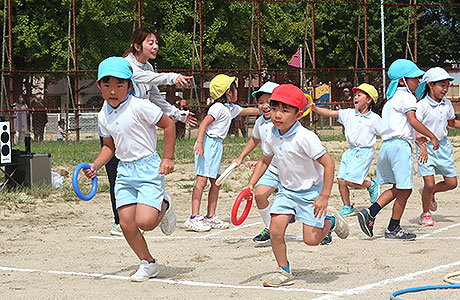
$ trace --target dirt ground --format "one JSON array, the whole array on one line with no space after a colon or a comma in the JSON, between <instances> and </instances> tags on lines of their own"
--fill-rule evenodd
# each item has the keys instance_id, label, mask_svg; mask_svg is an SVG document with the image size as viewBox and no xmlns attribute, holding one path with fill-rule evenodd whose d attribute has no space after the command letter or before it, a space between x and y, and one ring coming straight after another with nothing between
<instances>
[{"instance_id":1,"label":"dirt ground","mask_svg":"<svg viewBox=\"0 0 460 300\"><path fill-rule=\"evenodd\" d=\"M183 223L191 210L191 190L194 184L193 165L176 165L176 171L166 177L166 189L173 195L178 221L176 231L169 237L164 236L158 228L145 234L150 250L160 263L160 273L157 278L141 283L131 283L128 278L138 268L138 260L123 238L110 237L109 232L112 215L108 193L99 193L89 202L45 202L37 200L35 204L20 205L15 209L1 208L0 213L0 299L194 299L198 298L221 299L389 299L392 292L411 287L443 284L443 276L460 270L460 226L458 189L436 195L440 207L433 215L435 227L423 227L418 223L421 211L420 196L417 191L423 181L414 174L415 188L410 198L402 220L402 227L417 234L417 240L411 242L387 241L382 237L390 217L391 205L382 210L377 219L374 238L369 238L361 232L356 217L347 217L352 232L347 240L341 240L333 234L333 244L326 246L311 247L303 244L301 237L301 223L297 222L288 226L287 239L288 255L295 278L295 285L285 288L263 288L262 284L275 268L276 264L270 245L258 246L250 239L264 228L256 208L252 209L248 218L241 226L201 233L185 231ZM241 166L223 185L218 206L218 214L229 222L232 205L239 191L246 183L251 172ZM402 299L460 299L460 292L450 289L402 295ZM346 142L326 142L325 146L338 164L341 154L347 147ZM353 190L352 200L358 210L369 205L369 196L365 190ZM336 208L342 207L336 184L329 203ZM460 139L453 138L455 158L459 161ZM370 175L375 175L375 163L371 169ZM202 212L205 213L206 201L202 202Z\"/></svg>"}]
</instances>

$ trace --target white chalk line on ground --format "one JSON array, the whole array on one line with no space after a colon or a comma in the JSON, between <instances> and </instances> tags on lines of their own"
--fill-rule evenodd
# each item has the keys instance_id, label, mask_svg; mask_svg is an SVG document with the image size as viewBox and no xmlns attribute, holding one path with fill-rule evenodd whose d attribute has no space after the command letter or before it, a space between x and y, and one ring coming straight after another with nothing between
<instances>
[{"instance_id":1,"label":"white chalk line on ground","mask_svg":"<svg viewBox=\"0 0 460 300\"><path fill-rule=\"evenodd\" d=\"M441 228L430 233L425 234L418 237L416 238L419 239L424 239L432 235L445 231L449 230L456 227L460 226L460 223L456 223L458 224L453 224L449 226Z\"/></svg>"},{"instance_id":2,"label":"white chalk line on ground","mask_svg":"<svg viewBox=\"0 0 460 300\"><path fill-rule=\"evenodd\" d=\"M411 273L406 274L398 277L392 278L369 284L341 291L337 291L331 292L327 295L322 296L311 300L320 300L333 299L339 296L354 295L361 294L371 289L382 287L389 284L397 282L407 281L412 280L419 276L424 275L429 273L442 271L452 267L460 265L460 260L455 262L448 264L436 266L432 268Z\"/></svg>"},{"instance_id":3,"label":"white chalk line on ground","mask_svg":"<svg viewBox=\"0 0 460 300\"><path fill-rule=\"evenodd\" d=\"M177 284L189 286L212 287L222 288L243 289L255 289L266 290L296 292L305 292L319 294L329 294L330 291L317 290L304 288L284 288L282 287L274 288L259 286L255 286L233 285L213 283L203 282L190 281L186 280L177 280L161 279L153 278L148 280L150 281L169 284ZM36 273L44 273L62 275L66 275L81 276L98 278L105 279L130 280L129 276L110 275L94 273L76 272L64 271L31 269L26 269L7 267L0 267L0 270L7 271L23 272Z\"/></svg>"},{"instance_id":4,"label":"white chalk line on ground","mask_svg":"<svg viewBox=\"0 0 460 300\"><path fill-rule=\"evenodd\" d=\"M340 296L361 294L369 290L387 285L392 283L412 280L419 276L430 273L442 271L451 267L460 265L460 260L449 264L436 266L432 268L415 272L369 284L353 288L340 291L328 291L300 288L282 288L284 287L273 288L258 286L233 285L213 283L182 280L173 280L152 278L148 281L170 284L177 284L190 286L211 287L223 288L246 289L269 290L277 291L300 292L306 292L318 294L327 294L312 300L320 300L333 299ZM65 271L30 269L26 269L7 267L0 267L0 270L6 271L47 273L50 274L67 275L91 277L105 279L130 280L129 276L110 275L95 273L75 272Z\"/></svg>"}]
</instances>

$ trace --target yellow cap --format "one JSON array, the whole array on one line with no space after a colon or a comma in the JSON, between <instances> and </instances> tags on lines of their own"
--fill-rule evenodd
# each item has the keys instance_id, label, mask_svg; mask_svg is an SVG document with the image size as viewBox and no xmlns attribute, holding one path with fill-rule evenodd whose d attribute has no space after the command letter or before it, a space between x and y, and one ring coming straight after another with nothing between
<instances>
[{"instance_id":1,"label":"yellow cap","mask_svg":"<svg viewBox=\"0 0 460 300\"><path fill-rule=\"evenodd\" d=\"M235 81L236 77L232 77L224 74L218 74L211 80L209 88L211 97L215 100L218 99L225 94L228 89L229 89L231 84Z\"/></svg>"},{"instance_id":2,"label":"yellow cap","mask_svg":"<svg viewBox=\"0 0 460 300\"><path fill-rule=\"evenodd\" d=\"M354 94L358 90L359 90L363 91L373 99L374 103L377 103L378 97L378 93L374 86L371 85L366 83L364 83L356 87L355 87L352 89Z\"/></svg>"}]
</instances>

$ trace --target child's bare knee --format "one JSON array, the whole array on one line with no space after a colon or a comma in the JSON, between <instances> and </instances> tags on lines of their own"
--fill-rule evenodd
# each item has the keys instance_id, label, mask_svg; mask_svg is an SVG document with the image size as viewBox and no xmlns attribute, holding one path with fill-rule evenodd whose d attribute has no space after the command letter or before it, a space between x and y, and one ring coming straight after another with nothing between
<instances>
[{"instance_id":1,"label":"child's bare knee","mask_svg":"<svg viewBox=\"0 0 460 300\"><path fill-rule=\"evenodd\" d=\"M314 239L309 236L304 236L303 239L304 243L309 246L315 246L319 245L321 241L316 239Z\"/></svg>"},{"instance_id":2,"label":"child's bare knee","mask_svg":"<svg viewBox=\"0 0 460 300\"><path fill-rule=\"evenodd\" d=\"M454 179L444 181L446 182L447 189L450 190L455 189L457 187L458 183L456 178Z\"/></svg>"}]
</instances>

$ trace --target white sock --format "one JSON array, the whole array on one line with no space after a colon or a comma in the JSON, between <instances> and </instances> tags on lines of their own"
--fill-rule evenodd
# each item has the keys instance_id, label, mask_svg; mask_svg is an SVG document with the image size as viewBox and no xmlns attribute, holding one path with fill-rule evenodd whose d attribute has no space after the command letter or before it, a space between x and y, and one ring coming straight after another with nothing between
<instances>
[{"instance_id":1,"label":"white sock","mask_svg":"<svg viewBox=\"0 0 460 300\"><path fill-rule=\"evenodd\" d=\"M271 207L271 205L268 205L266 208L262 209L258 209L259 212L264 223L267 228L269 228L271 219L270 211Z\"/></svg>"}]
</instances>

